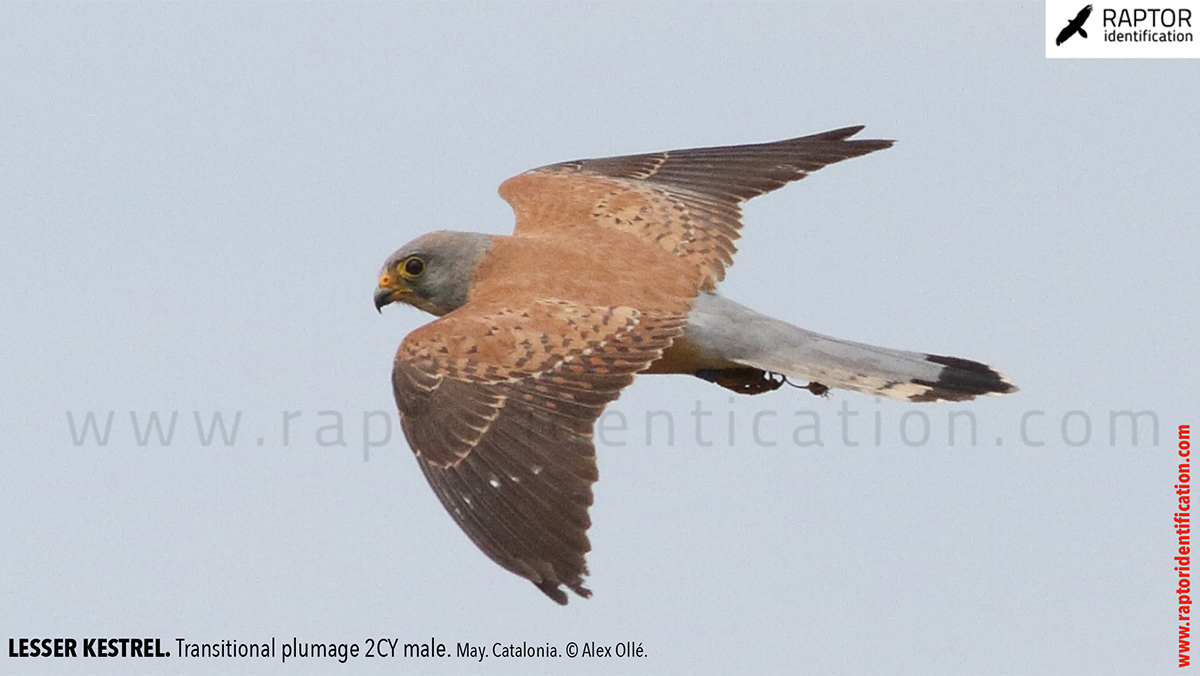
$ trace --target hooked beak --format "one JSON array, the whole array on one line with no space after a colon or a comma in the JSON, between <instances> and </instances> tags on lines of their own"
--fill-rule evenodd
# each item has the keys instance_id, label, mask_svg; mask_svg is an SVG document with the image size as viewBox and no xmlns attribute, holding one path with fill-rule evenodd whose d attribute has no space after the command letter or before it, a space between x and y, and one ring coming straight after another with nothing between
<instances>
[{"instance_id":1,"label":"hooked beak","mask_svg":"<svg viewBox=\"0 0 1200 676\"><path fill-rule=\"evenodd\" d=\"M377 310L381 313L383 307L399 300L404 296L411 293L406 284L401 280L395 280L389 275L385 274L380 278L378 286L374 294L374 304Z\"/></svg>"}]
</instances>

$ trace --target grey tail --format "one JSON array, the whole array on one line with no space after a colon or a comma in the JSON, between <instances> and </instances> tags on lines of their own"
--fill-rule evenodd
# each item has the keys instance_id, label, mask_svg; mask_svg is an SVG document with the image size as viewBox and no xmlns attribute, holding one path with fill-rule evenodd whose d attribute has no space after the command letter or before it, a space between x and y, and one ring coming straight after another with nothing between
<instances>
[{"instance_id":1,"label":"grey tail","mask_svg":"<svg viewBox=\"0 0 1200 676\"><path fill-rule=\"evenodd\" d=\"M692 341L704 346L705 351L742 366L785 376L790 380L820 384L818 388L809 388L818 393L825 388L836 388L911 402L964 401L983 395L1000 395L1015 392L1018 388L1002 373L986 364L962 358L891 349L843 340L812 332L766 316L714 294L702 294L689 318L688 334Z\"/></svg>"}]
</instances>

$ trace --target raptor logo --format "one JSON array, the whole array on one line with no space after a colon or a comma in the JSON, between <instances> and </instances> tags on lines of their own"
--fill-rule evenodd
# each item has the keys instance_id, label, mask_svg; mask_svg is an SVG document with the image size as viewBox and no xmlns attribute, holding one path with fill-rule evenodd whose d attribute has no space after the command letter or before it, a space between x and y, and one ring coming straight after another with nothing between
<instances>
[{"instance_id":1,"label":"raptor logo","mask_svg":"<svg viewBox=\"0 0 1200 676\"><path fill-rule=\"evenodd\" d=\"M1092 12L1093 6L1089 4L1079 11L1077 15L1061 30L1056 39L1056 45L1060 46L1069 39L1076 33L1080 34L1083 38L1089 37L1083 27Z\"/></svg>"}]
</instances>

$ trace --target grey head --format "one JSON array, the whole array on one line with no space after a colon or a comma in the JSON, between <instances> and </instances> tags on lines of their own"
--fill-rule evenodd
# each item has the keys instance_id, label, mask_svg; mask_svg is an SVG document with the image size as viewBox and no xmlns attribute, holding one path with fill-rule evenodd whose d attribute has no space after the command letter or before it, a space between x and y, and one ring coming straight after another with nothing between
<instances>
[{"instance_id":1,"label":"grey head","mask_svg":"<svg viewBox=\"0 0 1200 676\"><path fill-rule=\"evenodd\" d=\"M473 272L492 242L493 236L481 233L438 231L423 235L406 244L389 257L382 268L374 298L376 308L381 311L382 307L394 302L402 302L438 316L449 313L466 303Z\"/></svg>"}]
</instances>

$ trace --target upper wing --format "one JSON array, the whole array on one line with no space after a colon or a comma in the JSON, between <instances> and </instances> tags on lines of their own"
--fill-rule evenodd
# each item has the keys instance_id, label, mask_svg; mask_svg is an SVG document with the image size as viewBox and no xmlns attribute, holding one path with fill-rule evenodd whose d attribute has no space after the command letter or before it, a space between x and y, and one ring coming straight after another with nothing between
<instances>
[{"instance_id":1,"label":"upper wing","mask_svg":"<svg viewBox=\"0 0 1200 676\"><path fill-rule=\"evenodd\" d=\"M1082 26L1093 11L1093 6L1090 4L1081 9L1077 15L1073 23L1078 26Z\"/></svg>"},{"instance_id":2,"label":"upper wing","mask_svg":"<svg viewBox=\"0 0 1200 676\"><path fill-rule=\"evenodd\" d=\"M892 146L891 140L846 140L863 128L856 126L774 143L678 150L641 155L564 162L532 170L505 181L500 187L500 195L513 206L517 219L514 236L537 236L596 237L578 230L599 227L633 234L646 243L664 248L703 269L702 290L711 290L724 276L724 269L731 264L741 224L741 203L801 178L829 164Z\"/></svg>"},{"instance_id":3,"label":"upper wing","mask_svg":"<svg viewBox=\"0 0 1200 676\"><path fill-rule=\"evenodd\" d=\"M464 307L413 332L403 341L396 358L392 381L404 432L428 481L456 522L485 554L505 568L528 579L561 605L568 601L562 585L585 597L591 594L584 586L592 483L597 479L591 430L603 409L680 334L687 316L650 316L630 307L584 307L564 301L540 301L522 309Z\"/></svg>"}]
</instances>

